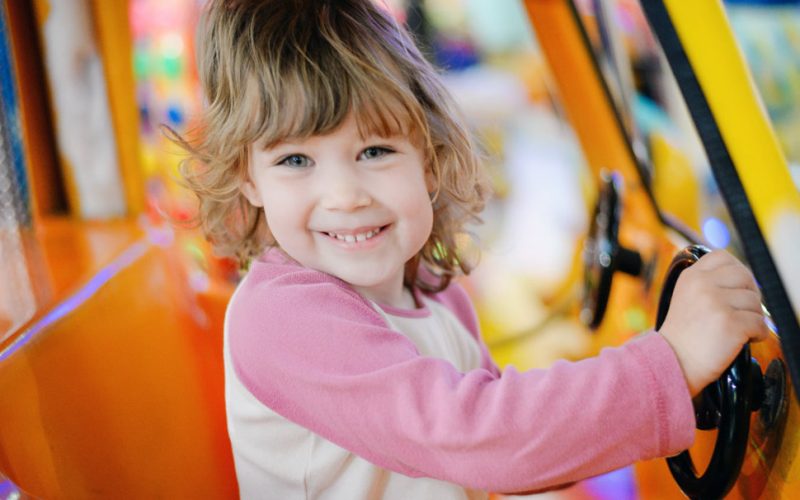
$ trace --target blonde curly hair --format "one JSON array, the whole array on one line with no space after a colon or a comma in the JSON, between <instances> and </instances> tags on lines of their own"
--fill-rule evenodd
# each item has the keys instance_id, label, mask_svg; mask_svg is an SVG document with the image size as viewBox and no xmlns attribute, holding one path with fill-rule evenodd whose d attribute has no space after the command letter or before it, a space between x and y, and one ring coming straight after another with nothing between
<instances>
[{"instance_id":1,"label":"blonde curly hair","mask_svg":"<svg viewBox=\"0 0 800 500\"><path fill-rule=\"evenodd\" d=\"M490 192L477 150L436 70L425 60L407 32L383 8L367 0L212 0L202 15L197 34L197 58L200 81L207 101L198 127L183 137L172 131L170 135L188 154L179 167L186 184L200 200L196 220L219 254L236 257L243 266L274 243L263 210L250 204L239 190L248 177L249 147L257 142L268 147L288 137L306 137L334 131L353 112L361 132L382 135L413 131L435 180L437 189L433 196L434 218L433 230L421 251L406 265L405 284L432 291L444 289L454 275L471 271L471 265L459 252L458 238L468 221L476 221ZM432 283L417 274L421 262L439 281Z\"/></svg>"}]
</instances>

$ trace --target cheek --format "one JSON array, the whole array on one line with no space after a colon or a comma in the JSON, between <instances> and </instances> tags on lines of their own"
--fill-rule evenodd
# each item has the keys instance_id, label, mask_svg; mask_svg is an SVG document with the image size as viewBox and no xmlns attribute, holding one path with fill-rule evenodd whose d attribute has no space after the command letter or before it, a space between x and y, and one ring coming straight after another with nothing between
<instances>
[{"instance_id":1,"label":"cheek","mask_svg":"<svg viewBox=\"0 0 800 500\"><path fill-rule=\"evenodd\" d=\"M264 197L264 210L267 224L273 236L279 245L285 246L290 238L296 237L297 229L302 228L303 212L297 198L293 198L283 193L278 192Z\"/></svg>"},{"instance_id":2,"label":"cheek","mask_svg":"<svg viewBox=\"0 0 800 500\"><path fill-rule=\"evenodd\" d=\"M433 225L433 208L428 194L423 185L412 193L408 193L401 199L405 206L405 212L409 218L410 228L413 232L413 238L421 245L425 243L430 235Z\"/></svg>"},{"instance_id":3,"label":"cheek","mask_svg":"<svg viewBox=\"0 0 800 500\"><path fill-rule=\"evenodd\" d=\"M434 214L433 213L433 208L428 197L427 196L424 200L420 200L419 206L420 214L420 224L421 228L425 230L426 235L430 235L433 227Z\"/></svg>"}]
</instances>

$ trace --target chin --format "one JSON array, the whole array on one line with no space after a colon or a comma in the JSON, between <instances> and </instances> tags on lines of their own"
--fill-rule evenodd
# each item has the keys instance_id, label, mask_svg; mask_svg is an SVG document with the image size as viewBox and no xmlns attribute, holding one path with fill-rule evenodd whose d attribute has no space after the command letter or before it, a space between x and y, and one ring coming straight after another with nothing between
<instances>
[{"instance_id":1,"label":"chin","mask_svg":"<svg viewBox=\"0 0 800 500\"><path fill-rule=\"evenodd\" d=\"M384 283L387 278L382 279L377 277L352 276L343 275L339 275L338 277L349 284L355 287L366 288L370 288L374 287L379 286Z\"/></svg>"},{"instance_id":2,"label":"chin","mask_svg":"<svg viewBox=\"0 0 800 500\"><path fill-rule=\"evenodd\" d=\"M352 272L346 272L335 275L353 286L366 288L380 286L391 279L393 273L387 273L385 269L377 270L373 273L363 269L359 269Z\"/></svg>"}]
</instances>

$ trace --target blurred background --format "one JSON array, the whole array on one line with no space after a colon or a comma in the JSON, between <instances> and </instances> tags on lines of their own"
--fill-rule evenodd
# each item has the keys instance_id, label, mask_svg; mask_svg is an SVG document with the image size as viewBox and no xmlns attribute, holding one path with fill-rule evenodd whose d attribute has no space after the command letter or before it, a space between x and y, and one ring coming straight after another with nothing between
<instances>
[{"instance_id":1,"label":"blurred background","mask_svg":"<svg viewBox=\"0 0 800 500\"><path fill-rule=\"evenodd\" d=\"M37 0L30 3L6 0L0 18L0 361L35 337L37 331L70 315L149 245L168 253L165 262L181 289L165 303L184 312L181 320L206 329L220 328L220 309L241 276L235 263L215 256L198 230L188 224L196 210L194 197L180 186L177 166L182 154L163 134L164 124L180 133L192 129L203 103L193 59L193 30L204 2L196 0ZM495 195L465 247L481 261L475 272L461 281L475 302L485 338L499 364L543 368L560 358L581 359L599 348L581 317L583 285L583 245L598 192L578 142L567 120L523 4L516 0L387 0L385 7L412 31L427 57L438 66L485 152ZM715 247L741 253L704 153L667 66L636 0L576 0L576 5L618 111L637 154L645 165L668 164L674 175L660 177L652 168L654 189L662 204ZM800 190L800 3L796 1L727 1L724 7L787 159L796 185ZM638 498L631 471L620 471L550 495L554 498ZM634 305L624 311L619 340L650 327L645 313ZM0 498L15 498L20 494L12 482L0 482Z\"/></svg>"}]
</instances>

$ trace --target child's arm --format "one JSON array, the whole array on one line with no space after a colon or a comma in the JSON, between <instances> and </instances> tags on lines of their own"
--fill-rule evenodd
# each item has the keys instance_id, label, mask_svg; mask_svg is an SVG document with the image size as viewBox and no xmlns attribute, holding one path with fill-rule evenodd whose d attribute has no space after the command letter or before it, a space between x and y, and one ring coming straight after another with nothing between
<instances>
[{"instance_id":1,"label":"child's arm","mask_svg":"<svg viewBox=\"0 0 800 500\"><path fill-rule=\"evenodd\" d=\"M261 402L289 419L380 466L412 476L428 476L476 488L498 491L517 491L543 488L599 474L639 460L672 454L688 447L694 438L694 416L681 369L669 344L655 332L617 349L605 349L600 356L576 363L560 362L550 369L520 373L510 368L500 375L485 368L462 374L444 360L420 356L410 340L386 327L382 319L364 300L332 278L311 270L274 277L239 293L241 298L231 311L229 329L231 355L240 380ZM249 276L247 280L257 284L257 277Z\"/></svg>"},{"instance_id":2,"label":"child's arm","mask_svg":"<svg viewBox=\"0 0 800 500\"><path fill-rule=\"evenodd\" d=\"M670 308L660 332L673 348L686 378L690 393L693 397L712 382L718 379L746 342L764 340L768 334L761 307L761 295L749 270L731 255L723 251L715 251L704 256L694 265L682 273L677 281Z\"/></svg>"}]
</instances>

